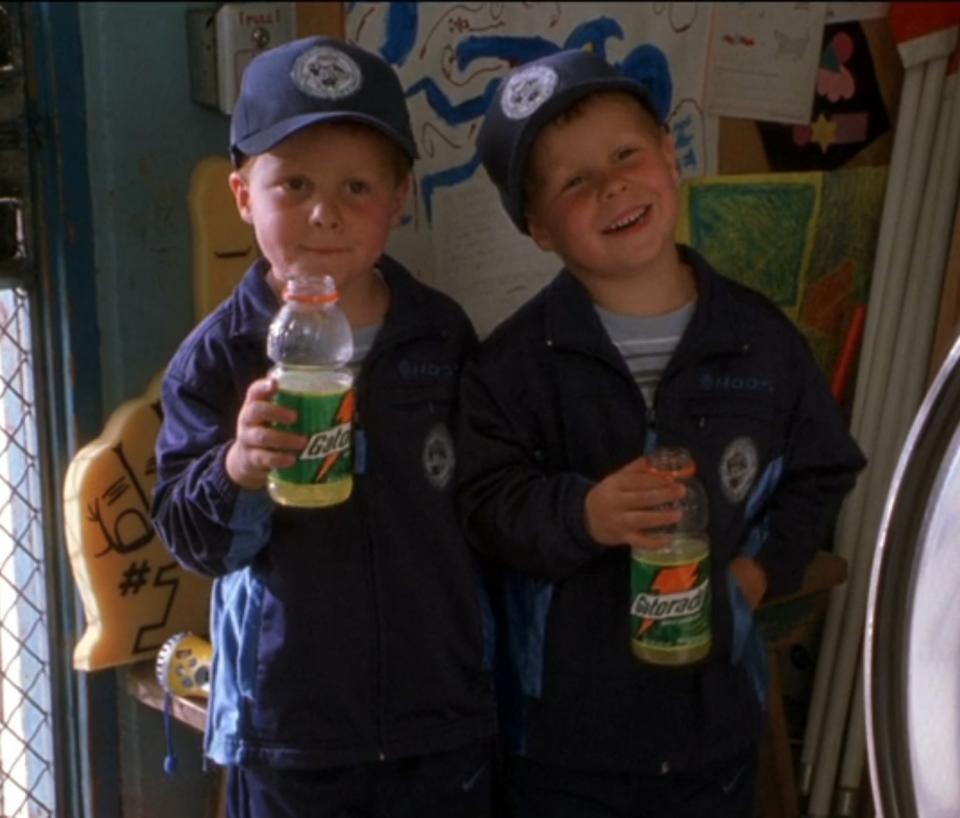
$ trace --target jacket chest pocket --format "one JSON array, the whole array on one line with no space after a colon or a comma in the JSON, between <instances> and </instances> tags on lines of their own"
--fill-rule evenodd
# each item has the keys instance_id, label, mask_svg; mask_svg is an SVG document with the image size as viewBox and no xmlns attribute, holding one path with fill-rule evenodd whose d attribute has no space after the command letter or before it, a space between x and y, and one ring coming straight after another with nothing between
<instances>
[{"instance_id":1,"label":"jacket chest pocket","mask_svg":"<svg viewBox=\"0 0 960 818\"><path fill-rule=\"evenodd\" d=\"M456 396L456 391L452 385L432 384L421 386L396 386L387 388L384 392L384 401L390 412L411 419L418 417L446 419L450 415Z\"/></svg>"},{"instance_id":2,"label":"jacket chest pocket","mask_svg":"<svg viewBox=\"0 0 960 818\"><path fill-rule=\"evenodd\" d=\"M766 428L775 426L780 412L772 399L737 397L721 397L703 396L689 399L685 406L685 414L700 428L715 427L732 424L746 427L755 427Z\"/></svg>"},{"instance_id":3,"label":"jacket chest pocket","mask_svg":"<svg viewBox=\"0 0 960 818\"><path fill-rule=\"evenodd\" d=\"M699 473L707 488L716 497L722 496L728 503L737 504L746 499L757 480L769 463L778 457L782 449L780 442L780 413L773 401L747 398L712 397L689 400L685 413L686 424L685 437L699 465Z\"/></svg>"},{"instance_id":4,"label":"jacket chest pocket","mask_svg":"<svg viewBox=\"0 0 960 818\"><path fill-rule=\"evenodd\" d=\"M389 387L383 390L373 413L367 412L371 462L374 467L387 468L393 479L392 490L420 489L424 481L434 489L443 490L451 484L455 460L452 416L456 403L457 394L452 385L433 384L420 386Z\"/></svg>"}]
</instances>

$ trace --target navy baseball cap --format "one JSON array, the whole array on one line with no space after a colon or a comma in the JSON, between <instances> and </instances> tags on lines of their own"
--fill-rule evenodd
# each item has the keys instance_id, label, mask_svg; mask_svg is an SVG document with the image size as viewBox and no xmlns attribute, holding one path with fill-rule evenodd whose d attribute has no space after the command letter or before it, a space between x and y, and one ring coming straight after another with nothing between
<instances>
[{"instance_id":1,"label":"navy baseball cap","mask_svg":"<svg viewBox=\"0 0 960 818\"><path fill-rule=\"evenodd\" d=\"M388 135L412 161L418 156L404 94L398 76L391 66L378 56L356 46L333 38L317 36L296 40L265 51L252 60L243 73L240 92L231 116L230 153L234 166L239 167L245 157L263 153L301 129L318 123L348 120L366 124Z\"/></svg>"},{"instance_id":2,"label":"navy baseball cap","mask_svg":"<svg viewBox=\"0 0 960 818\"><path fill-rule=\"evenodd\" d=\"M594 92L620 90L636 96L659 125L662 121L648 90L643 84L620 73L600 56L586 50L566 50L520 65L505 77L487 111L477 137L477 148L484 167L497 188L503 205L511 219L522 233L528 233L525 211L524 183L531 146L539 132L550 122L580 99Z\"/></svg>"}]
</instances>

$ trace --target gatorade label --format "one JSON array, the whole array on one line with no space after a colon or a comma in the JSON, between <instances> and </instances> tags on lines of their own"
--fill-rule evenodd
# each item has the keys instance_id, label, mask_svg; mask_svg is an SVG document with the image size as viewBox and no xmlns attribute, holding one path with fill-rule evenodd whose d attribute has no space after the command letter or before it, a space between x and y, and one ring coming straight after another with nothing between
<instances>
[{"instance_id":1,"label":"gatorade label","mask_svg":"<svg viewBox=\"0 0 960 818\"><path fill-rule=\"evenodd\" d=\"M679 651L699 647L710 641L710 565L709 554L684 563L655 563L633 556L631 571L632 604L631 609L631 628L633 640L647 648L666 651Z\"/></svg>"},{"instance_id":2,"label":"gatorade label","mask_svg":"<svg viewBox=\"0 0 960 818\"><path fill-rule=\"evenodd\" d=\"M275 395L275 403L294 409L299 415L295 424L277 424L277 428L303 435L308 438L307 444L301 452L295 465L276 471L277 477L284 482L298 484L331 483L352 476L352 423L354 408L354 393L352 389L342 393L315 394L281 391Z\"/></svg>"}]
</instances>

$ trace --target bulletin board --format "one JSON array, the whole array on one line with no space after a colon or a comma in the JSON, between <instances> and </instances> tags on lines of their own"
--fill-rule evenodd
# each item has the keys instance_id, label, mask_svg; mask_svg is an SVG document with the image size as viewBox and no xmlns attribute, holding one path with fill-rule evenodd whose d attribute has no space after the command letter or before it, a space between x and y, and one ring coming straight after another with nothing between
<instances>
[{"instance_id":1,"label":"bulletin board","mask_svg":"<svg viewBox=\"0 0 960 818\"><path fill-rule=\"evenodd\" d=\"M677 145L686 206L677 237L706 252L721 272L757 287L774 299L805 333L827 375L831 371L857 305L865 301L903 70L879 3L803 4L826 7L821 43L799 41L774 30L784 51L802 45L818 52L816 85L809 123L790 124L710 115L707 111L704 74L712 39L710 3L400 3L302 4L297 7L301 33L331 31L330 7L341 9L343 37L384 56L396 68L407 95L420 154L410 206L387 248L421 279L460 300L483 336L552 278L559 266L557 259L540 251L508 221L473 147L482 115L501 77L515 65L563 48L590 48L647 85L670 126ZM774 218L781 234L791 233L795 263L777 272L748 264L750 258L770 260L770 253L756 255L757 239L769 234L768 219ZM715 241L718 219L738 227L736 242ZM798 190L818 192L800 218L793 210ZM784 212L765 210L771 190L777 190ZM767 4L754 4L759 17Z\"/></svg>"},{"instance_id":2,"label":"bulletin board","mask_svg":"<svg viewBox=\"0 0 960 818\"><path fill-rule=\"evenodd\" d=\"M453 296L464 305L481 335L533 295L557 272L557 259L542 253L510 223L481 166L475 146L476 132L503 76L511 67L566 48L586 48L602 55L626 74L644 83L674 133L682 175L690 179L716 171L717 120L703 111L702 55L707 49L710 17L704 4L570 3L353 3L345 20L347 39L386 57L395 66L407 95L420 155L416 175L416 185L404 223L394 234L389 249L419 277Z\"/></svg>"}]
</instances>

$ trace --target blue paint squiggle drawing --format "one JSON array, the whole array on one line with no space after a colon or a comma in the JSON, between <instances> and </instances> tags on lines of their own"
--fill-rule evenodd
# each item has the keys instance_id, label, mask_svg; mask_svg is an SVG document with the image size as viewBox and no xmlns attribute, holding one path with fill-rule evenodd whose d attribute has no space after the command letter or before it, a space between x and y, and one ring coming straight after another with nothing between
<instances>
[{"instance_id":1,"label":"blue paint squiggle drawing","mask_svg":"<svg viewBox=\"0 0 960 818\"><path fill-rule=\"evenodd\" d=\"M393 64L398 66L405 63L417 40L418 28L418 4L414 2L390 2L385 24L385 39L380 51L384 59Z\"/></svg>"}]
</instances>

